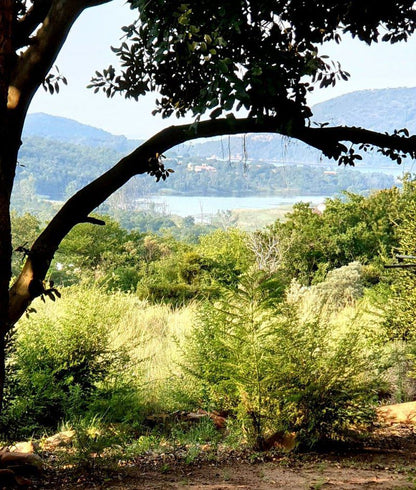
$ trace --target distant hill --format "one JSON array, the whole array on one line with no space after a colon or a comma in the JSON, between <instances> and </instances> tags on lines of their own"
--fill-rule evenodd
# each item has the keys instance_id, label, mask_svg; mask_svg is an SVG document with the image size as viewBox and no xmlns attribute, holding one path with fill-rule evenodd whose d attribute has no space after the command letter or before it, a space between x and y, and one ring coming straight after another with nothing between
<instances>
[{"instance_id":1,"label":"distant hill","mask_svg":"<svg viewBox=\"0 0 416 490\"><path fill-rule=\"evenodd\" d=\"M86 146L97 147L107 147L120 152L127 152L137 147L140 142L136 140L129 140L124 136L114 135L101 129L96 128L76 121L71 119L40 113L34 113L27 116L23 132L23 138L36 137Z\"/></svg>"},{"instance_id":2,"label":"distant hill","mask_svg":"<svg viewBox=\"0 0 416 490\"><path fill-rule=\"evenodd\" d=\"M321 122L328 122L332 125L343 125L364 126L369 129L380 131L389 131L406 127L412 132L416 134L416 87L411 88L399 88L366 90L349 93L313 106L314 120Z\"/></svg>"},{"instance_id":3,"label":"distant hill","mask_svg":"<svg viewBox=\"0 0 416 490\"><path fill-rule=\"evenodd\" d=\"M414 88L398 88L356 91L321 103L313 106L313 120L322 123L327 122L333 125L345 125L360 126L379 131L390 131L407 127L411 133L416 134L416 87ZM298 141L272 134L251 134L246 137L244 142L241 136L228 138L224 137L219 140L208 140L203 143L193 143L179 146L176 152L188 155L207 157L213 156L226 159L230 156L235 159L244 158L244 151L249 159L280 162L304 163L309 162L315 163L323 161L328 162L318 151ZM391 167L395 168L397 165L378 154L366 156L366 161L360 165Z\"/></svg>"},{"instance_id":4,"label":"distant hill","mask_svg":"<svg viewBox=\"0 0 416 490\"><path fill-rule=\"evenodd\" d=\"M356 91L321 103L313 106L313 120L320 122L327 122L333 125L347 125L360 126L379 131L389 131L406 127L412 132L416 134L416 87ZM321 161L321 153L312 149L305 144L272 134L251 134L246 137L244 142L241 136L207 140L203 142L196 141L178 146L170 154L206 157L214 156L218 159L244 159L245 153L249 159L266 161L304 163ZM137 140L130 140L123 136L116 136L106 131L89 126L70 119L40 113L28 114L24 129L23 138L36 137L93 147L106 147L119 152L128 152L141 143ZM369 156L367 164L372 165L397 165L376 154L374 157Z\"/></svg>"},{"instance_id":5,"label":"distant hill","mask_svg":"<svg viewBox=\"0 0 416 490\"><path fill-rule=\"evenodd\" d=\"M341 172L335 162L326 160L319 152L299 142L273 134L251 134L251 135L191 142L177 147L168 152L169 165L175 169L175 174L165 182L156 183L147 178L141 180L140 188L146 187L148 193L163 193L189 195L238 195L243 193L252 195L284 193L318 193L324 195L346 189L359 192L392 185L394 178L381 175L373 176L370 172L400 173L402 168L376 152L365 157L357 167L367 173L358 178L357 171ZM39 113L29 115L24 129L23 144L19 153L19 166L17 170L16 193L28 195L41 195L53 200L62 200L112 166L124 155L141 143L68 119ZM381 131L407 127L412 133L416 133L416 88L402 88L353 92L317 105L313 108L315 120L336 125L341 124L360 126ZM241 166L231 167L233 161L246 161L248 172ZM412 162L404 168L412 168Z\"/></svg>"}]
</instances>

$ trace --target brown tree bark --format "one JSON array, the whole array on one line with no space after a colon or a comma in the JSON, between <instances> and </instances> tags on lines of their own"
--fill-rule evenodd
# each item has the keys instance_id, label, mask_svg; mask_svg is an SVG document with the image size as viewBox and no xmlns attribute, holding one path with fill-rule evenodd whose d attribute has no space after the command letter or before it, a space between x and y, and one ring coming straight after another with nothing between
<instances>
[{"instance_id":1,"label":"brown tree bark","mask_svg":"<svg viewBox=\"0 0 416 490\"><path fill-rule=\"evenodd\" d=\"M0 0L0 408L3 400L3 393L2 386L4 385L5 367L4 350L5 336L9 328L8 319L9 296L8 291L11 275L11 257L12 253L10 215L9 210L11 193L17 156L17 150L10 138L12 130L9 120L7 107L9 86L15 55L13 47L14 2L10 0Z\"/></svg>"}]
</instances>

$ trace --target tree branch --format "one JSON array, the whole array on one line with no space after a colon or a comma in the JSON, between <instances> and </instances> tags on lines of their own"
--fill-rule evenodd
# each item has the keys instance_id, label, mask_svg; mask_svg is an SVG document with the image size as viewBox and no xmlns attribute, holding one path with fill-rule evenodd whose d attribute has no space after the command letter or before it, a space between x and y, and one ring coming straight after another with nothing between
<instances>
[{"instance_id":1,"label":"tree branch","mask_svg":"<svg viewBox=\"0 0 416 490\"><path fill-rule=\"evenodd\" d=\"M339 127L306 128L293 136L314 147L320 150L330 158L338 158L341 152L346 150L345 146L340 143L343 141L355 144L368 144L380 148L389 148L393 150L400 151L416 159L416 136L405 137L393 134L381 133L356 127L337 126Z\"/></svg>"},{"instance_id":2,"label":"tree branch","mask_svg":"<svg viewBox=\"0 0 416 490\"><path fill-rule=\"evenodd\" d=\"M37 0L23 17L19 21L16 26L14 40L14 46L16 50L30 44L29 39L36 29L44 20L52 4L52 0Z\"/></svg>"},{"instance_id":3,"label":"tree branch","mask_svg":"<svg viewBox=\"0 0 416 490\"><path fill-rule=\"evenodd\" d=\"M28 48L22 53L18 59L11 84L16 98L13 109L19 107L24 114L34 94L46 77L67 37L70 30L75 21L84 9L106 3L112 0L54 0L50 2L46 0L33 12L33 17L28 17L26 23L22 21L22 36L26 35L37 21L42 20L42 25L33 38Z\"/></svg>"},{"instance_id":4,"label":"tree branch","mask_svg":"<svg viewBox=\"0 0 416 490\"><path fill-rule=\"evenodd\" d=\"M294 129L290 132L275 119L236 119L231 118L210 120L194 124L168 127L151 138L127 156L120 160L115 166L79 191L67 201L38 238L32 247L28 258L20 275L10 291L9 324L13 325L21 316L34 298L42 293L44 289L42 284L54 255L62 240L76 224L83 222L92 222L89 214L132 177L139 174L154 172L158 156L177 145L198 138L245 133L277 133L298 139L322 151L327 155L336 158L345 146L340 142L345 141L374 145L381 148L389 147L414 156L416 152L416 136L406 137L384 134L359 128L350 127L312 128L306 127Z\"/></svg>"},{"instance_id":5,"label":"tree branch","mask_svg":"<svg viewBox=\"0 0 416 490\"><path fill-rule=\"evenodd\" d=\"M80 222L85 223L96 224L94 225L104 226L105 224L105 222L103 220L92 217L87 217L81 221Z\"/></svg>"}]
</instances>

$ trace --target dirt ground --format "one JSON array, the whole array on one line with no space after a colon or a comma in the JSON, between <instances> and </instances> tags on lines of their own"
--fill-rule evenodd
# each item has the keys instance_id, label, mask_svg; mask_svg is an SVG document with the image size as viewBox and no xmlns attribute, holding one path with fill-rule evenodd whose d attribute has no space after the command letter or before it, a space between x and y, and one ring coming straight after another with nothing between
<instances>
[{"instance_id":1,"label":"dirt ground","mask_svg":"<svg viewBox=\"0 0 416 490\"><path fill-rule=\"evenodd\" d=\"M35 446L30 442L23 443L27 450L20 447L19 463L25 453L41 462L42 471L18 482L12 487L5 485L0 473L0 489L17 488L55 490L89 489L138 490L169 490L173 489L212 490L240 489L245 490L287 489L294 490L317 489L416 489L416 401L378 408L378 422L370 433L361 434L356 429L354 443L334 445L319 452L285 452L275 448L267 452L255 453L247 449L232 450L208 445L201 447L189 463L189 448L179 446L166 452L151 451L124 462L113 462L111 469L99 465L99 459L87 458L90 465L92 460L97 467L81 470L72 464L57 463L58 443L64 443L64 454L70 451L71 431L60 433L48 439L50 447L44 445L40 455L34 454ZM10 448L10 452L2 453L2 458L10 458L14 451Z\"/></svg>"},{"instance_id":2,"label":"dirt ground","mask_svg":"<svg viewBox=\"0 0 416 490\"><path fill-rule=\"evenodd\" d=\"M318 453L298 454L262 454L253 455L234 453L214 462L204 461L187 464L171 455L167 459L142 456L129 465L106 477L82 477L77 479L60 474L49 475L49 481L32 488L57 489L71 489L158 490L183 489L204 490L251 489L255 490L278 489L302 490L307 489L416 489L416 437L414 427L395 425L378 430L363 448L357 449L337 450Z\"/></svg>"},{"instance_id":3,"label":"dirt ground","mask_svg":"<svg viewBox=\"0 0 416 490\"><path fill-rule=\"evenodd\" d=\"M209 490L244 489L262 490L279 488L296 490L329 488L340 489L360 489L364 488L391 489L414 489L416 480L414 468L414 458L410 459L383 455L362 454L358 457L317 457L315 461L300 463L293 467L284 467L279 462L249 463L245 462L216 465L204 464L198 467L184 466L167 471L147 469L130 469L126 472L121 473L111 481L96 483L78 482L48 485L36 488L83 488L103 488L123 490L132 489L147 489L151 490L178 489Z\"/></svg>"},{"instance_id":4,"label":"dirt ground","mask_svg":"<svg viewBox=\"0 0 416 490\"><path fill-rule=\"evenodd\" d=\"M262 490L278 488L283 489L318 489L322 488L349 489L369 488L390 489L408 489L415 488L414 479L409 479L407 472L399 473L393 470L349 468L334 462L321 462L294 469L281 467L273 463L266 463L251 465L241 463L233 466L228 465L215 468L205 466L197 470L186 471L182 474L162 475L151 472L145 472L122 484L109 486L106 488L123 489L193 489L197 490L254 489Z\"/></svg>"}]
</instances>

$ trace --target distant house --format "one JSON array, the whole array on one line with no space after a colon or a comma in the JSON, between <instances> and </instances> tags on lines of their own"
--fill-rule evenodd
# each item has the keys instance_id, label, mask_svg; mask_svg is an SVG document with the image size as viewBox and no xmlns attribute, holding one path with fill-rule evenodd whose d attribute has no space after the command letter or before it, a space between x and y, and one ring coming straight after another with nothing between
<instances>
[{"instance_id":1,"label":"distant house","mask_svg":"<svg viewBox=\"0 0 416 490\"><path fill-rule=\"evenodd\" d=\"M197 165L193 167L193 171L196 172L209 172L213 173L217 172L217 169L215 167L205 164L201 164L203 165ZM189 166L188 167L189 169Z\"/></svg>"}]
</instances>

